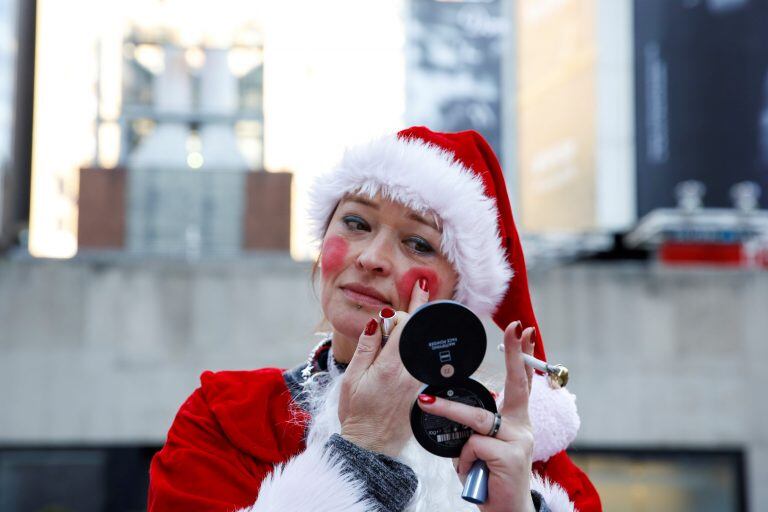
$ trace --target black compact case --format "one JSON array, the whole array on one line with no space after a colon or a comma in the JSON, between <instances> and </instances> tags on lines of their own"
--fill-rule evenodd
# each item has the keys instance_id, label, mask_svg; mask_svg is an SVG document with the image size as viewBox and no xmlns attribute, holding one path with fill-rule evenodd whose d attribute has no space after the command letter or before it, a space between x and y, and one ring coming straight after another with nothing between
<instances>
[{"instance_id":1,"label":"black compact case","mask_svg":"<svg viewBox=\"0 0 768 512\"><path fill-rule=\"evenodd\" d=\"M482 384L470 378L482 362L486 351L487 341L485 330L479 318L469 309L457 302L445 300L425 304L413 312L404 327L400 336L399 349L402 362L411 375L426 385L422 393L483 408L495 413L497 409L493 396ZM458 457L463 446L473 432L470 428L450 420L423 412L415 403L410 414L411 425L415 438L428 452L445 457Z\"/></svg>"}]
</instances>

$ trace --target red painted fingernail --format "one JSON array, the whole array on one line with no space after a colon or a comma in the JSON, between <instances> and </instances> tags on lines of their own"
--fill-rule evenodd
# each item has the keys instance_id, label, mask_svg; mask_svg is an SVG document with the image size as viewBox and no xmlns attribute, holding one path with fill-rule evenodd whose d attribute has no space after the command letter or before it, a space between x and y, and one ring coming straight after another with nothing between
<instances>
[{"instance_id":1,"label":"red painted fingernail","mask_svg":"<svg viewBox=\"0 0 768 512\"><path fill-rule=\"evenodd\" d=\"M374 319L372 317L366 325L364 333L365 335L370 336L374 334L378 326L378 322Z\"/></svg>"},{"instance_id":2,"label":"red painted fingernail","mask_svg":"<svg viewBox=\"0 0 768 512\"><path fill-rule=\"evenodd\" d=\"M426 404L431 404L435 402L436 398L436 397L426 394L419 394L418 399L421 403Z\"/></svg>"},{"instance_id":3,"label":"red painted fingernail","mask_svg":"<svg viewBox=\"0 0 768 512\"><path fill-rule=\"evenodd\" d=\"M391 318L395 316L395 312L392 308L386 307L380 311L381 318Z\"/></svg>"},{"instance_id":4,"label":"red painted fingernail","mask_svg":"<svg viewBox=\"0 0 768 512\"><path fill-rule=\"evenodd\" d=\"M419 284L419 286L423 291L428 292L428 282L426 278L420 278L418 282Z\"/></svg>"},{"instance_id":5,"label":"red painted fingernail","mask_svg":"<svg viewBox=\"0 0 768 512\"><path fill-rule=\"evenodd\" d=\"M537 331L535 327L534 327L530 337L531 343L531 345L535 345L537 337Z\"/></svg>"},{"instance_id":6,"label":"red painted fingernail","mask_svg":"<svg viewBox=\"0 0 768 512\"><path fill-rule=\"evenodd\" d=\"M523 329L522 326L521 322L518 321L516 326L515 328L515 332L517 338L521 337Z\"/></svg>"}]
</instances>

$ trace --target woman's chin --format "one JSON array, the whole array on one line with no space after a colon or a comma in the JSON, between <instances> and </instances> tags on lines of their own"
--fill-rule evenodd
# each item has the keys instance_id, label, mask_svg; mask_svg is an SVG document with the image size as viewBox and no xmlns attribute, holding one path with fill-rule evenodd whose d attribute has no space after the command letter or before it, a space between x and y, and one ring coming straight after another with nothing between
<instances>
[{"instance_id":1,"label":"woman's chin","mask_svg":"<svg viewBox=\"0 0 768 512\"><path fill-rule=\"evenodd\" d=\"M334 332L348 339L356 344L360 336L363 332L368 322L371 318L375 317L378 312L374 313L367 312L364 310L354 310L328 319L331 326Z\"/></svg>"},{"instance_id":2,"label":"woman's chin","mask_svg":"<svg viewBox=\"0 0 768 512\"><path fill-rule=\"evenodd\" d=\"M352 340L356 343L360 336L364 330L366 325L370 318L370 315L354 315L359 316L363 318L346 318L341 322L336 323L340 325L333 324L334 330L343 336Z\"/></svg>"},{"instance_id":3,"label":"woman's chin","mask_svg":"<svg viewBox=\"0 0 768 512\"><path fill-rule=\"evenodd\" d=\"M378 316L379 308L368 307L364 305L360 308L356 305L346 301L333 309L330 316L326 315L329 319L335 330L347 336L359 337L369 320Z\"/></svg>"}]
</instances>

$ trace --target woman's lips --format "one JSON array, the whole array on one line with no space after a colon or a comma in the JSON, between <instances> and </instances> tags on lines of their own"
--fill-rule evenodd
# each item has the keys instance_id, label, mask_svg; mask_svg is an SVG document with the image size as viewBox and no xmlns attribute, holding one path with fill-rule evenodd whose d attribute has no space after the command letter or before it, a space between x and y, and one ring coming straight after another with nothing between
<instances>
[{"instance_id":1,"label":"woman's lips","mask_svg":"<svg viewBox=\"0 0 768 512\"><path fill-rule=\"evenodd\" d=\"M361 304L375 307L379 307L384 306L389 304L384 302L379 299L366 294L362 293L346 288L341 288L342 291L347 298L351 301L357 304Z\"/></svg>"}]
</instances>

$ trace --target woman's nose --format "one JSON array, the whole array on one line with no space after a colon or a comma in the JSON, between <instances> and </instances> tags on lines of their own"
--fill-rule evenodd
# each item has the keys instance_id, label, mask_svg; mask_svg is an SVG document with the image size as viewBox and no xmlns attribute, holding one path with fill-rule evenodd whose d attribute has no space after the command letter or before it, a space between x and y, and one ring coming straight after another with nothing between
<instances>
[{"instance_id":1,"label":"woman's nose","mask_svg":"<svg viewBox=\"0 0 768 512\"><path fill-rule=\"evenodd\" d=\"M378 273L382 275L389 275L392 270L392 253L393 249L392 244L384 232L380 232L374 237L370 239L362 249L357 259L357 264L361 269Z\"/></svg>"}]
</instances>

